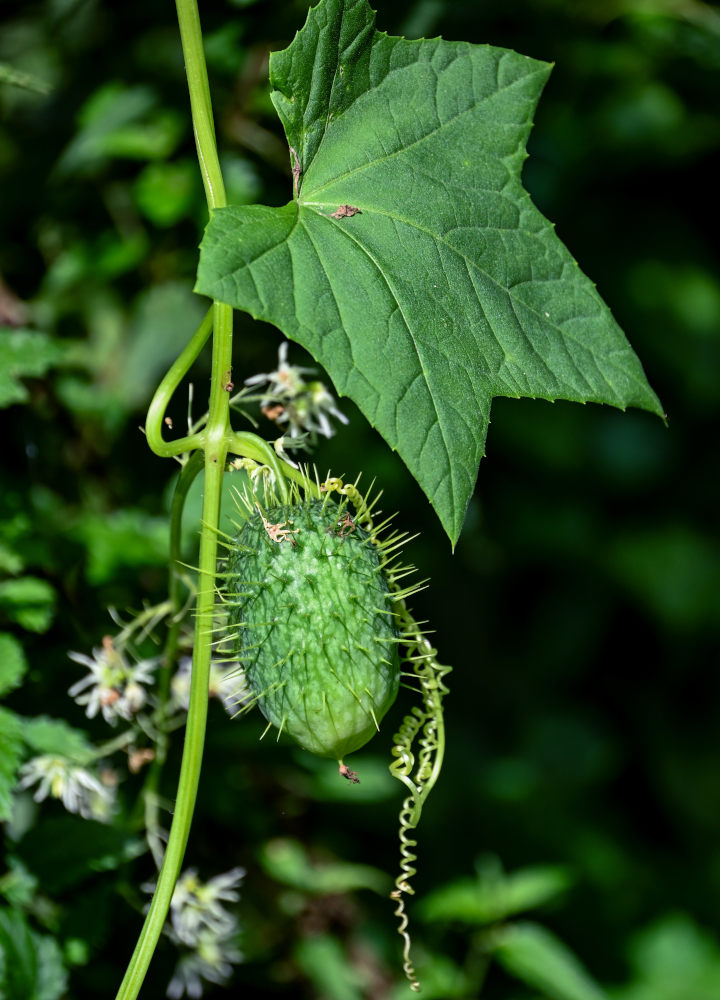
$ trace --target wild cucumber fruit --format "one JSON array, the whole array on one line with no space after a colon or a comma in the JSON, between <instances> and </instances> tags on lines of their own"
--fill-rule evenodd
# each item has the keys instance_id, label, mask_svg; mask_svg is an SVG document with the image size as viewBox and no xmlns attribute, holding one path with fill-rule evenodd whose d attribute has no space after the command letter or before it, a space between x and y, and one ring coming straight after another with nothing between
<instances>
[{"instance_id":1,"label":"wild cucumber fruit","mask_svg":"<svg viewBox=\"0 0 720 1000\"><path fill-rule=\"evenodd\" d=\"M259 502L229 547L225 596L237 659L241 662L261 710L268 722L313 753L339 760L368 742L397 695L400 671L392 593L375 538L351 517L347 506L325 497L260 508Z\"/></svg>"}]
</instances>

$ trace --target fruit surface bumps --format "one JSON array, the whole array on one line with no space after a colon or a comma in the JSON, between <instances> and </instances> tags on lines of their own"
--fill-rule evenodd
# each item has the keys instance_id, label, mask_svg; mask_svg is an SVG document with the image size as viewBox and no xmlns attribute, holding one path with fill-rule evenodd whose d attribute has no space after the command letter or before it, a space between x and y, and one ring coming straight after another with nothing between
<instances>
[{"instance_id":1,"label":"fruit surface bumps","mask_svg":"<svg viewBox=\"0 0 720 1000\"><path fill-rule=\"evenodd\" d=\"M339 760L368 741L397 695L400 668L388 583L371 536L351 519L346 510L326 498L257 510L242 527L230 550L226 591L230 625L237 627L236 652L266 720L311 752Z\"/></svg>"}]
</instances>

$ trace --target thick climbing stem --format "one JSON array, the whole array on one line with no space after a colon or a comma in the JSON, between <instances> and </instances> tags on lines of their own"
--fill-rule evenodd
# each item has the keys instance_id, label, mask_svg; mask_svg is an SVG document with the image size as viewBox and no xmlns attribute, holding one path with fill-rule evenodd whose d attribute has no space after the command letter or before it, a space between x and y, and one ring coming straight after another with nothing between
<instances>
[{"instance_id":1,"label":"thick climbing stem","mask_svg":"<svg viewBox=\"0 0 720 1000\"><path fill-rule=\"evenodd\" d=\"M226 454L227 418L227 395L223 422L222 404L214 412L212 404L207 428L208 440L205 456L205 482L203 512L204 527L201 534L194 653L188 714L182 762L176 802L165 856L149 911L129 967L117 996L117 1000L134 1000L138 994L164 924L187 844L198 787L206 726L213 617L215 598L215 571L217 555L217 536L210 526L217 525L219 519L222 478ZM213 374L217 366L227 363L232 317L220 315L214 346ZM217 336L221 329L225 333L224 337Z\"/></svg>"},{"instance_id":2,"label":"thick climbing stem","mask_svg":"<svg viewBox=\"0 0 720 1000\"><path fill-rule=\"evenodd\" d=\"M217 526L219 522L222 480L230 436L228 384L230 380L232 349L232 309L222 304L213 303L211 320L208 316L161 385L161 391L156 395L148 423L150 444L161 454L168 455L203 447L205 476L193 666L185 740L176 802L166 850L152 902L127 971L117 995L117 1000L136 1000L165 921L186 849L198 788L206 727L217 552ZM193 123L201 172L210 211L227 203L217 153L200 23L196 0L177 0L176 4L189 89ZM162 441L162 420L167 401L213 329L211 385L208 420L201 434L192 435L173 446Z\"/></svg>"},{"instance_id":3,"label":"thick climbing stem","mask_svg":"<svg viewBox=\"0 0 720 1000\"><path fill-rule=\"evenodd\" d=\"M170 610L169 625L162 656L162 665L157 688L157 699L160 706L166 706L170 698L171 672L177 660L182 620L181 597L183 580L180 571L182 528L182 515L189 490L204 463L202 451L195 451L183 467L174 491L171 509L170 534L169 599ZM167 756L169 733L167 721L163 719L159 724L155 747L155 756L147 772L142 794L135 811L139 815L146 817L150 811L156 813L160 776ZM148 837L157 866L161 868L162 856L158 862L158 852Z\"/></svg>"},{"instance_id":4,"label":"thick climbing stem","mask_svg":"<svg viewBox=\"0 0 720 1000\"><path fill-rule=\"evenodd\" d=\"M226 195L217 152L209 86L198 8L195 0L175 0L189 91L192 117L198 157L209 210L226 205Z\"/></svg>"}]
</instances>

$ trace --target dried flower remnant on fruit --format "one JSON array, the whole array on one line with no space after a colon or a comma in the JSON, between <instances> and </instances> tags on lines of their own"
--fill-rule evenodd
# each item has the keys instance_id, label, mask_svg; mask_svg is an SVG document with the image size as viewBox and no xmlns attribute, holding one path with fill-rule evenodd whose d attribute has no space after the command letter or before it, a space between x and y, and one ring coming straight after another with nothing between
<instances>
[{"instance_id":1,"label":"dried flower remnant on fruit","mask_svg":"<svg viewBox=\"0 0 720 1000\"><path fill-rule=\"evenodd\" d=\"M18 788L23 790L37 784L33 797L38 803L49 797L60 800L67 810L83 817L101 822L109 820L111 815L114 797L114 787L102 783L98 777L86 769L61 756L48 754L35 757L23 764L20 770L20 780Z\"/></svg>"},{"instance_id":2,"label":"dried flower remnant on fruit","mask_svg":"<svg viewBox=\"0 0 720 1000\"><path fill-rule=\"evenodd\" d=\"M278 350L278 366L275 371L259 374L246 379L245 385L249 387L267 385L260 399L260 407L264 415L279 427L286 429L283 439L283 448L306 447L308 435L312 444L318 435L328 438L334 434L331 418L347 425L349 419L336 407L336 401L323 382L318 380L306 381L304 376L313 373L313 369L291 365L287 362L288 342L284 341Z\"/></svg>"},{"instance_id":3,"label":"dried flower remnant on fruit","mask_svg":"<svg viewBox=\"0 0 720 1000\"><path fill-rule=\"evenodd\" d=\"M292 536L298 533L300 529L291 529L286 527L287 524L292 524L292 521L284 521L277 523L272 523L264 516L258 503L255 504L260 514L263 525L268 536L271 540L279 544L286 540L290 541L293 546L295 542Z\"/></svg>"},{"instance_id":4,"label":"dried flower remnant on fruit","mask_svg":"<svg viewBox=\"0 0 720 1000\"><path fill-rule=\"evenodd\" d=\"M152 685L154 672L159 662L155 658L142 660L133 665L129 663L123 651L114 644L111 637L105 636L101 648L94 648L92 658L73 651L68 654L72 660L88 668L90 673L70 687L68 692L78 705L84 705L87 717L92 718L101 712L106 722L114 725L120 717L129 722L145 704L147 699L146 686Z\"/></svg>"},{"instance_id":5,"label":"dried flower remnant on fruit","mask_svg":"<svg viewBox=\"0 0 720 1000\"><path fill-rule=\"evenodd\" d=\"M358 772L351 769L342 762L339 762L339 774L347 780L354 784L360 783L360 780L358 776Z\"/></svg>"},{"instance_id":6,"label":"dried flower remnant on fruit","mask_svg":"<svg viewBox=\"0 0 720 1000\"><path fill-rule=\"evenodd\" d=\"M344 516L340 520L336 528L336 531L340 538L345 538L347 534L356 530L356 525L352 517L349 513L345 512Z\"/></svg>"}]
</instances>

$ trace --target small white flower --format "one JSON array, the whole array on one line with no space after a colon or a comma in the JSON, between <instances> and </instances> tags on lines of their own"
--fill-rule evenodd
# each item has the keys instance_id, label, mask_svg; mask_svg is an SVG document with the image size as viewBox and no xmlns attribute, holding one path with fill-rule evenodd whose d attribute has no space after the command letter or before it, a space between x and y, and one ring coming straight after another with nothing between
<instances>
[{"instance_id":1,"label":"small white flower","mask_svg":"<svg viewBox=\"0 0 720 1000\"><path fill-rule=\"evenodd\" d=\"M235 714L239 706L248 701L251 697L245 673L238 663L225 664L212 660L210 665L209 688L209 697L215 697L220 699L227 713L231 715ZM187 712L189 705L192 659L190 656L181 658L178 668L171 681L171 690L176 703Z\"/></svg>"},{"instance_id":2,"label":"small white flower","mask_svg":"<svg viewBox=\"0 0 720 1000\"><path fill-rule=\"evenodd\" d=\"M238 867L216 876L205 883L199 880L195 869L189 869L181 875L176 884L170 906L170 922L172 931L177 940L194 948L202 938L207 940L207 932L223 939L236 930L236 918L225 909L222 903L235 902L240 898L237 890L245 875L244 869Z\"/></svg>"},{"instance_id":3,"label":"small white flower","mask_svg":"<svg viewBox=\"0 0 720 1000\"><path fill-rule=\"evenodd\" d=\"M167 988L167 996L176 1000L186 995L191 998L198 998L202 996L204 983L225 985L232 974L233 966L242 960L242 954L236 946L233 939L238 931L234 928L231 936L219 936L206 930L201 933L195 949L181 958L176 967L172 978Z\"/></svg>"},{"instance_id":4,"label":"small white flower","mask_svg":"<svg viewBox=\"0 0 720 1000\"><path fill-rule=\"evenodd\" d=\"M287 426L287 435L283 435L281 447L305 447L305 438L309 435L312 443L318 434L328 438L335 433L329 418L332 417L347 425L348 418L338 410L335 400L322 381L305 382L303 375L311 373L315 370L287 364L288 343L284 341L280 346L278 354L278 367L276 371L257 375L246 380L246 386L268 384L259 402L263 413L279 426Z\"/></svg>"},{"instance_id":5,"label":"small white flower","mask_svg":"<svg viewBox=\"0 0 720 1000\"><path fill-rule=\"evenodd\" d=\"M136 678L127 683L124 693L116 706L116 712L124 718L129 719L141 709L145 703L147 696L146 692ZM152 681L151 676L148 680Z\"/></svg>"},{"instance_id":6,"label":"small white flower","mask_svg":"<svg viewBox=\"0 0 720 1000\"><path fill-rule=\"evenodd\" d=\"M153 673L157 666L157 659L145 659L131 666L122 652L116 648L111 638L106 635L102 647L94 649L92 658L78 652L70 652L68 657L89 669L90 673L72 686L68 692L78 705L86 705L86 715L91 718L101 712L106 722L114 725L119 718L129 721L145 703L148 694L141 685L152 685Z\"/></svg>"},{"instance_id":7,"label":"small white flower","mask_svg":"<svg viewBox=\"0 0 720 1000\"><path fill-rule=\"evenodd\" d=\"M338 410L333 397L322 382L314 381L308 385L308 395L310 403L310 415L308 423L308 430L314 430L328 438L332 436L334 432L327 415L333 417L346 425L350 422L342 412Z\"/></svg>"},{"instance_id":8,"label":"small white flower","mask_svg":"<svg viewBox=\"0 0 720 1000\"><path fill-rule=\"evenodd\" d=\"M271 372L258 374L245 380L245 385L250 386L268 384L265 395L274 399L292 398L305 390L305 383L302 376L311 373L315 370L287 364L288 342L284 340L280 345L278 352L278 366L276 370Z\"/></svg>"},{"instance_id":9,"label":"small white flower","mask_svg":"<svg viewBox=\"0 0 720 1000\"><path fill-rule=\"evenodd\" d=\"M238 890L246 872L238 866L204 882L200 880L195 869L187 869L177 881L171 902L169 916L164 932L176 945L189 950L179 960L167 989L167 995L172 998L190 997L197 998L201 996L205 982L224 985L232 974L233 966L244 958L236 945L239 931L237 917L226 909L224 904L236 902L239 898ZM156 885L146 884L141 888L152 893Z\"/></svg>"},{"instance_id":10,"label":"small white flower","mask_svg":"<svg viewBox=\"0 0 720 1000\"><path fill-rule=\"evenodd\" d=\"M288 455L286 448L294 450L310 450L309 446L307 442L308 437L307 433L296 437L288 439L284 434L272 442L276 454L284 461L298 470L301 466Z\"/></svg>"},{"instance_id":11,"label":"small white flower","mask_svg":"<svg viewBox=\"0 0 720 1000\"><path fill-rule=\"evenodd\" d=\"M60 800L69 812L100 821L108 820L112 811L113 791L86 769L75 764L63 757L51 755L42 755L33 758L20 767L21 780L18 787L22 790L39 783L34 795L35 801L40 802L49 796Z\"/></svg>"}]
</instances>

